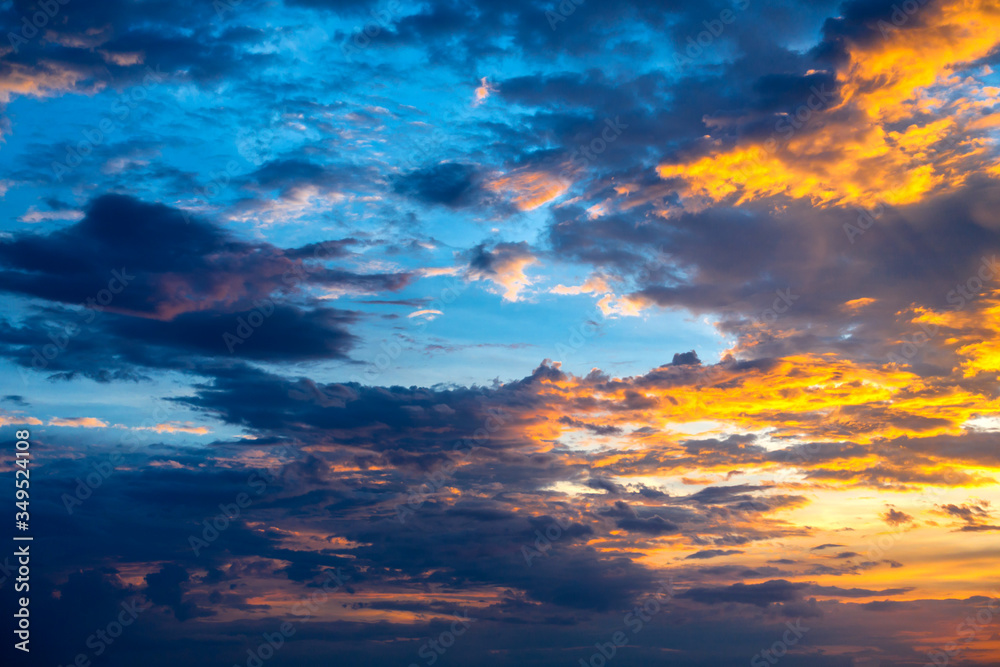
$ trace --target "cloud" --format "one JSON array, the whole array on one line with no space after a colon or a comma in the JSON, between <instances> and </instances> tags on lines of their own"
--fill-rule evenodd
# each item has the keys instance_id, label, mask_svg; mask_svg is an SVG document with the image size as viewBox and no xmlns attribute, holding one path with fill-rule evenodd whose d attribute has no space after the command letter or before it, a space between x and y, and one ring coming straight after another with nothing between
<instances>
[{"instance_id":1,"label":"cloud","mask_svg":"<svg viewBox=\"0 0 1000 667\"><path fill-rule=\"evenodd\" d=\"M675 366L686 365L699 365L701 362L696 351L692 350L691 351L682 353L674 353L671 364Z\"/></svg>"},{"instance_id":2,"label":"cloud","mask_svg":"<svg viewBox=\"0 0 1000 667\"><path fill-rule=\"evenodd\" d=\"M497 177L490 181L487 187L496 193L510 197L516 207L523 211L530 211L540 207L562 196L569 189L569 182L562 177L542 171L520 170L506 175Z\"/></svg>"},{"instance_id":3,"label":"cloud","mask_svg":"<svg viewBox=\"0 0 1000 667\"><path fill-rule=\"evenodd\" d=\"M772 644L788 619L823 618L807 643L835 659L921 665L947 628L983 602L976 585L988 577L996 470L997 286L977 272L1000 246L996 152L996 13L982 0L925 3L898 22L896 2L725 3L675 2L551 4L490 0L388 5L319 0L225 6L80 0L66 6L32 42L0 55L9 171L0 187L12 212L0 240L0 289L11 303L0 322L0 354L27 383L0 415L0 425L32 424L41 464L31 470L46 493L31 506L39 540L32 603L61 635L35 648L46 663L65 664L132 598L154 607L101 657L110 665L243 664L259 638L287 620L297 628L280 659L304 666L323 656L375 667L408 664L465 613L475 620L446 656L455 663L539 664L584 659L672 576L679 590L618 658L623 663L734 664ZM586 301L629 325L602 338L601 358L547 359L517 371L526 353L542 348L567 307ZM50 171L150 65L163 71L162 85L62 183ZM355 376L359 353L397 334L430 355L490 349L471 367L444 355L432 370L402 359L377 382ZM428 297L448 273L503 298L462 297L468 321L436 320L426 341L408 329L439 314ZM513 317L547 316L500 342L476 340L496 307ZM331 572L346 580L301 622L294 605L319 592ZM37 9L17 1L0 8L5 36ZM68 515L81 483L114 463L114 471ZM196 554L190 544L213 521L226 527ZM935 568L953 573L947 583L914 579ZM652 326L661 345L628 345ZM524 627L540 629L545 650L524 640ZM221 91L238 91L222 105L205 105ZM991 662L982 645L962 658ZM336 53L364 41L348 63Z\"/></svg>"},{"instance_id":4,"label":"cloud","mask_svg":"<svg viewBox=\"0 0 1000 667\"><path fill-rule=\"evenodd\" d=\"M763 607L776 603L790 602L800 599L805 590L809 588L808 584L790 582L786 580L772 580L759 584L745 584L739 583L724 587L694 587L681 594L682 598L690 599L705 604L719 604L733 602Z\"/></svg>"},{"instance_id":5,"label":"cloud","mask_svg":"<svg viewBox=\"0 0 1000 667\"><path fill-rule=\"evenodd\" d=\"M217 226L162 205L145 203L119 194L95 198L82 221L46 234L19 234L0 242L0 291L43 299L52 304L45 316L30 316L0 331L0 340L23 366L68 371L81 370L95 379L105 373L108 355L102 337L120 341L116 353L133 366L175 366L176 355L211 356L231 354L239 357L299 359L344 358L357 339L348 329L359 318L357 313L310 304L306 295L313 289L347 292L376 293L398 291L411 281L408 273L362 274L326 265L329 260L346 257L351 240L315 243L287 251L269 244L241 241ZM51 340L66 341L59 356L32 354L32 344L40 347ZM127 341L145 341L142 346L122 342ZM56 305L75 306L75 312Z\"/></svg>"},{"instance_id":6,"label":"cloud","mask_svg":"<svg viewBox=\"0 0 1000 667\"><path fill-rule=\"evenodd\" d=\"M201 426L197 426L190 422L178 422L174 421L157 424L148 428L158 433L185 433L201 435L205 435L211 432L207 427Z\"/></svg>"},{"instance_id":7,"label":"cloud","mask_svg":"<svg viewBox=\"0 0 1000 667\"><path fill-rule=\"evenodd\" d=\"M145 593L149 600L155 604L170 607L178 621L183 621L210 614L197 608L193 603L184 601L182 585L190 580L190 576L186 569L174 564L168 563L157 572L149 573L145 578L146 585Z\"/></svg>"},{"instance_id":8,"label":"cloud","mask_svg":"<svg viewBox=\"0 0 1000 667\"><path fill-rule=\"evenodd\" d=\"M707 550L702 550L689 555L684 558L688 560L693 559L708 559L731 555L746 553L740 550L729 550L709 549Z\"/></svg>"},{"instance_id":9,"label":"cloud","mask_svg":"<svg viewBox=\"0 0 1000 667\"><path fill-rule=\"evenodd\" d=\"M472 166L459 163L447 162L415 170L402 175L396 181L394 187L395 191L424 203L442 205L454 208L458 208L474 204L479 196L480 188L478 184L476 171Z\"/></svg>"},{"instance_id":10,"label":"cloud","mask_svg":"<svg viewBox=\"0 0 1000 667\"><path fill-rule=\"evenodd\" d=\"M2 411L0 414L0 426L19 425L41 425L44 423L38 419L38 418L24 415L19 412L12 412Z\"/></svg>"},{"instance_id":11,"label":"cloud","mask_svg":"<svg viewBox=\"0 0 1000 667\"><path fill-rule=\"evenodd\" d=\"M524 272L527 267L538 261L526 242L517 243L500 243L489 249L483 244L474 248L471 254L466 272L467 277L471 280L486 280L495 284L500 290L505 301L518 301L522 291L531 286L531 282Z\"/></svg>"},{"instance_id":12,"label":"cloud","mask_svg":"<svg viewBox=\"0 0 1000 667\"><path fill-rule=\"evenodd\" d=\"M91 417L71 417L69 418L53 418L48 421L48 425L62 427L85 428L104 428L108 426L107 423L99 419Z\"/></svg>"},{"instance_id":13,"label":"cloud","mask_svg":"<svg viewBox=\"0 0 1000 667\"><path fill-rule=\"evenodd\" d=\"M800 79L802 92L768 120L774 129L768 138L759 137L721 149L705 146L708 154L658 166L660 177L684 182L684 193L694 207L730 199L738 203L779 195L810 200L813 204L871 206L880 202L897 205L916 202L932 193L955 190L965 184L971 173L990 172L997 158L975 123L981 109L991 107L989 86L970 64L988 55L998 44L989 26L995 27L996 16L987 3L952 1L920 6L916 19L904 14L904 25L894 25L894 7L885 7L884 16L869 15L849 29L848 25L859 18L831 20L825 25L826 41L817 48L840 50L835 84L818 74L806 74ZM878 29L881 39L871 34Z\"/></svg>"},{"instance_id":14,"label":"cloud","mask_svg":"<svg viewBox=\"0 0 1000 667\"><path fill-rule=\"evenodd\" d=\"M477 106L481 104L496 90L490 83L487 77L483 77L480 81L480 85L475 90L475 95L474 106Z\"/></svg>"},{"instance_id":15,"label":"cloud","mask_svg":"<svg viewBox=\"0 0 1000 667\"><path fill-rule=\"evenodd\" d=\"M907 523L913 522L913 517L906 513L890 507L882 516L886 523L892 526L898 526Z\"/></svg>"},{"instance_id":16,"label":"cloud","mask_svg":"<svg viewBox=\"0 0 1000 667\"><path fill-rule=\"evenodd\" d=\"M993 519L989 501L975 501L961 505L951 504L940 505L938 512L966 522L959 530L966 532L986 532L1000 530L1000 526L990 524L985 522Z\"/></svg>"}]
</instances>

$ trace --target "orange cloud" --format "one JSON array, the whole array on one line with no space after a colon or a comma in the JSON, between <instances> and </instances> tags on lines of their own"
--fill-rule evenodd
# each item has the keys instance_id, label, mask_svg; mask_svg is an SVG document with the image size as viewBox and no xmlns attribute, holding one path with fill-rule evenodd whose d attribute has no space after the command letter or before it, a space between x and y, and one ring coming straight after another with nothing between
<instances>
[{"instance_id":1,"label":"orange cloud","mask_svg":"<svg viewBox=\"0 0 1000 667\"><path fill-rule=\"evenodd\" d=\"M605 317L624 316L639 316L643 310L652 305L652 302L645 298L637 295L618 295L611 283L612 279L595 273L587 279L581 286L570 286L558 285L551 289L551 293L561 295L572 295L587 294L600 295L597 305Z\"/></svg>"},{"instance_id":2,"label":"orange cloud","mask_svg":"<svg viewBox=\"0 0 1000 667\"><path fill-rule=\"evenodd\" d=\"M53 418L49 420L48 425L52 426L63 427L88 428L103 428L108 426L107 423L99 419L91 417L74 417L70 418Z\"/></svg>"},{"instance_id":3,"label":"orange cloud","mask_svg":"<svg viewBox=\"0 0 1000 667\"><path fill-rule=\"evenodd\" d=\"M78 84L90 77L92 73L82 67L42 60L35 67L16 63L7 63L6 70L0 77L0 103L8 103L14 95L37 97L47 97L73 90L78 90ZM103 84L95 84L92 88L79 91L93 93L103 88Z\"/></svg>"},{"instance_id":4,"label":"orange cloud","mask_svg":"<svg viewBox=\"0 0 1000 667\"><path fill-rule=\"evenodd\" d=\"M151 427L147 427L148 430L152 430L158 433L187 433L200 435L204 435L212 432L207 427L197 426L190 422L166 422Z\"/></svg>"},{"instance_id":5,"label":"orange cloud","mask_svg":"<svg viewBox=\"0 0 1000 667\"><path fill-rule=\"evenodd\" d=\"M634 317L641 315L642 311L652 305L652 301L641 296L637 295L627 295L619 296L612 294L606 294L598 301L597 306L607 318L613 316Z\"/></svg>"},{"instance_id":6,"label":"orange cloud","mask_svg":"<svg viewBox=\"0 0 1000 667\"><path fill-rule=\"evenodd\" d=\"M470 280L487 280L499 287L504 300L513 302L519 300L522 291L531 285L531 281L525 273L525 269L537 261L524 244L500 244L490 253L488 266L470 266L467 275Z\"/></svg>"},{"instance_id":7,"label":"orange cloud","mask_svg":"<svg viewBox=\"0 0 1000 667\"><path fill-rule=\"evenodd\" d=\"M875 303L878 300L866 297L850 300L843 304L844 309L850 311L857 311Z\"/></svg>"},{"instance_id":8,"label":"orange cloud","mask_svg":"<svg viewBox=\"0 0 1000 667\"><path fill-rule=\"evenodd\" d=\"M936 311L920 307L914 308L911 320L914 324L922 324L938 337L959 356L963 357L962 368L965 377L973 377L982 373L1000 375L1000 290L992 290L989 294L979 297L970 307L945 311Z\"/></svg>"},{"instance_id":9,"label":"orange cloud","mask_svg":"<svg viewBox=\"0 0 1000 667\"><path fill-rule=\"evenodd\" d=\"M478 106L484 102L495 89L489 82L487 78L483 77L480 81L481 85L475 89L475 95L474 106Z\"/></svg>"},{"instance_id":10,"label":"orange cloud","mask_svg":"<svg viewBox=\"0 0 1000 667\"><path fill-rule=\"evenodd\" d=\"M571 375L561 381L542 379L540 392L551 399L553 421L564 415L630 430L639 425L650 426L661 432L681 432L685 423L715 423L734 432L769 432L777 436L832 443L846 439L861 443L904 436L919 437L963 433L963 425L975 415L1000 410L998 399L950 384L939 384L891 366L865 366L829 353L821 355L796 355L742 368L734 363L703 367L665 367L640 378L611 381L600 385ZM549 424L536 435L549 440L565 428Z\"/></svg>"},{"instance_id":11,"label":"orange cloud","mask_svg":"<svg viewBox=\"0 0 1000 667\"><path fill-rule=\"evenodd\" d=\"M516 206L523 211L533 210L563 195L568 189L569 183L565 180L543 171L531 171L523 170L500 177L489 183L488 187L493 191L510 197Z\"/></svg>"},{"instance_id":12,"label":"orange cloud","mask_svg":"<svg viewBox=\"0 0 1000 667\"><path fill-rule=\"evenodd\" d=\"M996 96L972 74L960 77L953 72L967 63L988 55L1000 41L1000 16L993 2L955 0L922 6L920 18L898 28L884 29L885 38L866 45L850 44L848 64L836 74L842 99L834 106L827 93L815 93L791 116L776 117L775 132L768 140L727 147L714 146L707 155L657 168L661 178L681 180L680 190L689 211L732 198L736 204L777 195L806 199L817 205L873 205L879 202L897 205L913 203L935 193L953 190L963 185L971 172L995 173L992 141L982 132L993 125L982 121L982 111L993 104ZM924 119L931 112L944 117L931 121Z\"/></svg>"},{"instance_id":13,"label":"orange cloud","mask_svg":"<svg viewBox=\"0 0 1000 667\"><path fill-rule=\"evenodd\" d=\"M898 27L884 22L878 25L885 39L875 40L864 49L852 49L848 66L841 76L845 103L854 102L873 117L886 122L894 122L910 116L936 100L927 98L930 88L948 78L957 65L977 60L989 54L1000 41L1000 13L994 0L953 0L924 4L905 20L897 17Z\"/></svg>"},{"instance_id":14,"label":"orange cloud","mask_svg":"<svg viewBox=\"0 0 1000 667\"><path fill-rule=\"evenodd\" d=\"M17 413L0 412L0 426L19 425L42 425L42 422L36 418L32 417L25 417Z\"/></svg>"},{"instance_id":15,"label":"orange cloud","mask_svg":"<svg viewBox=\"0 0 1000 667\"><path fill-rule=\"evenodd\" d=\"M607 279L599 274L593 274L582 285L576 286L565 286L560 284L550 289L551 293L561 295L598 294L608 293L612 291Z\"/></svg>"}]
</instances>

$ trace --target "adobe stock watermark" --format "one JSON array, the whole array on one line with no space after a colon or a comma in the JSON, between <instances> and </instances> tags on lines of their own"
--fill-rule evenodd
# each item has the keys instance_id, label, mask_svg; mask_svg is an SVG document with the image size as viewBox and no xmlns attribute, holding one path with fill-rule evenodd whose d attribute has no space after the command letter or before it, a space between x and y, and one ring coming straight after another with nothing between
<instances>
[{"instance_id":1,"label":"adobe stock watermark","mask_svg":"<svg viewBox=\"0 0 1000 667\"><path fill-rule=\"evenodd\" d=\"M921 8L927 4L928 0L904 0L903 2L892 5L892 12L888 22L880 19L876 24L883 38L888 38L892 31L898 29L907 24L910 20Z\"/></svg>"},{"instance_id":2,"label":"adobe stock watermark","mask_svg":"<svg viewBox=\"0 0 1000 667\"><path fill-rule=\"evenodd\" d=\"M868 550L864 553L864 557L868 563L881 562L891 549L901 540L903 535L907 532L910 526L905 522L890 524L888 529L880 533L877 538L869 538L868 543Z\"/></svg>"},{"instance_id":3,"label":"adobe stock watermark","mask_svg":"<svg viewBox=\"0 0 1000 667\"><path fill-rule=\"evenodd\" d=\"M243 315L236 317L234 330L223 332L222 341L231 355L235 352L237 346L245 343L274 313L276 306L274 300L267 296L252 301L252 308ZM281 276L281 281L286 289L291 289L306 281L309 275L322 270L321 264L314 264L303 260L295 263L292 268ZM324 241L313 246L310 261L316 261L324 259L331 248L340 249L338 241Z\"/></svg>"},{"instance_id":4,"label":"adobe stock watermark","mask_svg":"<svg viewBox=\"0 0 1000 667\"><path fill-rule=\"evenodd\" d=\"M645 600L624 615L623 620L624 629L615 631L606 642L599 641L595 643L596 651L587 659L579 658L579 667L603 667L617 655L617 650L628 644L629 640L643 630L652 619L656 615L666 608L667 604L675 595L673 578L667 581L656 592L649 594Z\"/></svg>"},{"instance_id":5,"label":"adobe stock watermark","mask_svg":"<svg viewBox=\"0 0 1000 667\"><path fill-rule=\"evenodd\" d=\"M233 11L240 5L241 5L243 0L213 0L212 6L215 9L217 18L221 19L226 13Z\"/></svg>"},{"instance_id":6,"label":"adobe stock watermark","mask_svg":"<svg viewBox=\"0 0 1000 667\"><path fill-rule=\"evenodd\" d=\"M384 9L372 8L370 14L372 20L362 26L355 27L352 37L341 42L341 53L348 61L353 62L353 57L368 47L384 30L388 30L395 22L404 8L399 0L390 0Z\"/></svg>"},{"instance_id":7,"label":"adobe stock watermark","mask_svg":"<svg viewBox=\"0 0 1000 667\"><path fill-rule=\"evenodd\" d=\"M311 619L314 613L329 599L330 595L345 587L345 580L350 579L349 576L342 575L339 568L333 568L324 571L325 580L319 590L300 600L289 610L296 618L294 622L301 622ZM276 632L262 634L264 641L256 646L246 650L247 656L243 664L236 663L232 667L261 667L277 653L297 631L292 621L283 621Z\"/></svg>"},{"instance_id":8,"label":"adobe stock watermark","mask_svg":"<svg viewBox=\"0 0 1000 667\"><path fill-rule=\"evenodd\" d=\"M597 159L597 157L604 153L608 146L616 140L628 126L620 121L620 116L616 116L613 120L607 117L604 121L605 127L600 131L599 135L591 139L588 143L579 145L570 157L570 161L573 166L580 169L584 169Z\"/></svg>"},{"instance_id":9,"label":"adobe stock watermark","mask_svg":"<svg viewBox=\"0 0 1000 667\"><path fill-rule=\"evenodd\" d=\"M268 297L253 301L251 310L236 318L235 325L233 332L226 331L222 335L222 340L231 355L235 352L237 346L245 343L253 334L274 312L276 307L274 301Z\"/></svg>"},{"instance_id":10,"label":"adobe stock watermark","mask_svg":"<svg viewBox=\"0 0 1000 667\"><path fill-rule=\"evenodd\" d=\"M993 591L994 597L990 598L984 607L980 608L973 614L967 615L955 628L956 637L954 641L939 648L927 652L929 661L924 667L945 667L950 664L952 660L961 654L976 638L992 636L993 632L987 629L994 622L994 615L1000 600L1000 590Z\"/></svg>"},{"instance_id":11,"label":"adobe stock watermark","mask_svg":"<svg viewBox=\"0 0 1000 667\"><path fill-rule=\"evenodd\" d=\"M203 528L200 536L192 534L188 538L188 542L195 556L200 556L202 550L208 547L218 539L220 535L239 519L243 511L253 503L254 497L245 492L239 492L232 503L219 503L220 512L213 517L204 519L202 523ZM254 492L254 496L259 496L265 492L269 483L274 481L269 473L258 470L250 474L247 479L247 484Z\"/></svg>"},{"instance_id":12,"label":"adobe stock watermark","mask_svg":"<svg viewBox=\"0 0 1000 667\"><path fill-rule=\"evenodd\" d=\"M706 50L724 31L726 26L735 22L737 12L745 11L750 5L750 0L736 0L732 9L722 9L717 18L710 20L703 20L702 25L706 28L693 36L689 35L686 40L686 45L683 52L674 52L674 64L678 70L682 70L692 64L698 59L705 54Z\"/></svg>"},{"instance_id":13,"label":"adobe stock watermark","mask_svg":"<svg viewBox=\"0 0 1000 667\"><path fill-rule=\"evenodd\" d=\"M136 276L127 272L125 266L118 270L111 270L111 277L103 289L79 304L84 310L78 313L82 320L82 325L71 322L63 322L61 333L48 332L48 337L51 342L40 347L32 347L32 368L39 371L45 370L60 354L64 352L75 337L96 320L106 307L110 305L116 296L121 293ZM19 373L24 383L30 383L24 367L19 366Z\"/></svg>"},{"instance_id":14,"label":"adobe stock watermark","mask_svg":"<svg viewBox=\"0 0 1000 667\"><path fill-rule=\"evenodd\" d=\"M852 245L856 242L856 238L864 234L873 227L875 222L885 214L888 204L883 200L879 200L872 208L862 207L855 209L858 215L856 220L857 224L845 223L843 228L848 239ZM901 191L895 187L889 186L885 190L890 193L899 195Z\"/></svg>"},{"instance_id":15,"label":"adobe stock watermark","mask_svg":"<svg viewBox=\"0 0 1000 667\"><path fill-rule=\"evenodd\" d=\"M61 7L67 5L70 0L38 0L37 5L40 9L31 16L30 21L27 13L21 17L21 28L19 32L8 32L7 38L12 49L15 54L19 53L19 49L38 36L43 29L59 14Z\"/></svg>"},{"instance_id":16,"label":"adobe stock watermark","mask_svg":"<svg viewBox=\"0 0 1000 667\"><path fill-rule=\"evenodd\" d=\"M298 381L297 386L302 388L293 388L288 391L288 397L296 400L315 403L321 407L336 407L341 408L346 406L347 402L358 399L358 393L351 388L342 384L333 384L321 386L309 379L305 378Z\"/></svg>"},{"instance_id":17,"label":"adobe stock watermark","mask_svg":"<svg viewBox=\"0 0 1000 667\"><path fill-rule=\"evenodd\" d=\"M146 611L153 606L151 602L140 603L140 598L134 598L130 601L121 603L121 610L114 619L88 636L85 642L86 647L92 650L95 658L103 655L115 642L124 633L124 629L132 625L141 613ZM90 667L91 660L87 652L79 652L67 667Z\"/></svg>"},{"instance_id":18,"label":"adobe stock watermark","mask_svg":"<svg viewBox=\"0 0 1000 667\"><path fill-rule=\"evenodd\" d=\"M149 92L163 81L164 75L157 64L156 70L147 66L145 76L140 85L133 86L115 100L110 107L111 114L102 118L96 126L82 131L83 139L74 145L67 148L64 162L53 161L51 167L55 180L60 183L64 176L79 167L87 157L111 135L123 127L126 121L140 103L148 98Z\"/></svg>"},{"instance_id":19,"label":"adobe stock watermark","mask_svg":"<svg viewBox=\"0 0 1000 667\"><path fill-rule=\"evenodd\" d=\"M964 282L956 285L955 289L950 290L946 295L946 302L951 305L950 311L960 311L983 292L987 281L996 278L1000 271L1000 263L995 256L989 258L982 256L979 270ZM889 353L888 362L903 365L908 364L910 359L916 356L919 350L939 334L939 325L933 323L919 322L918 326L923 330L914 334L908 339L904 336L897 350Z\"/></svg>"},{"instance_id":20,"label":"adobe stock watermark","mask_svg":"<svg viewBox=\"0 0 1000 667\"><path fill-rule=\"evenodd\" d=\"M77 484L73 494L63 493L61 499L69 515L73 514L75 507L82 506L84 500L89 499L95 490L101 487L106 480L112 475L118 465L122 462L123 458L121 452L115 452L107 461L91 463L92 471L83 477L76 477Z\"/></svg>"},{"instance_id":21,"label":"adobe stock watermark","mask_svg":"<svg viewBox=\"0 0 1000 667\"><path fill-rule=\"evenodd\" d=\"M575 12L577 8L585 3L585 0L562 0L556 7L545 12L545 16L551 30L555 31L559 24L564 22Z\"/></svg>"},{"instance_id":22,"label":"adobe stock watermark","mask_svg":"<svg viewBox=\"0 0 1000 667\"><path fill-rule=\"evenodd\" d=\"M835 95L835 91L827 91L824 83L810 86L810 94L803 103L796 107L794 111L784 114L775 122L774 129L769 137L737 168L744 179L749 179L748 167L744 164L749 163L758 168L766 167L765 159L770 157L778 150L779 146L787 142L798 132L811 123L816 114L828 108Z\"/></svg>"},{"instance_id":23,"label":"adobe stock watermark","mask_svg":"<svg viewBox=\"0 0 1000 667\"><path fill-rule=\"evenodd\" d=\"M433 638L424 643L418 650L418 656L422 658L428 667L432 665L454 645L458 637L462 636L476 620L469 615L465 610L456 620L451 623L450 628L443 631ZM416 663L411 663L408 667L421 667Z\"/></svg>"},{"instance_id":24,"label":"adobe stock watermark","mask_svg":"<svg viewBox=\"0 0 1000 667\"><path fill-rule=\"evenodd\" d=\"M396 506L396 515L399 522L404 523L434 494L444 487L460 464L467 460L472 453L491 440L493 433L497 431L506 423L501 408L491 408L482 426L475 431L472 437L459 440L454 443L451 451L457 456L449 457L439 469L427 474L424 483L408 488L407 501Z\"/></svg>"},{"instance_id":25,"label":"adobe stock watermark","mask_svg":"<svg viewBox=\"0 0 1000 667\"><path fill-rule=\"evenodd\" d=\"M557 517L554 522L545 527L544 534L540 528L535 530L536 539L533 545L529 544L522 546L520 552L524 558L528 567L532 567L532 561L536 558L543 556L547 556L554 543L559 540L572 525L571 520Z\"/></svg>"},{"instance_id":26,"label":"adobe stock watermark","mask_svg":"<svg viewBox=\"0 0 1000 667\"><path fill-rule=\"evenodd\" d=\"M795 622L787 621L785 630L781 638L773 643L769 648L761 650L751 658L750 663L752 667L765 667L775 664L789 652L790 648L795 646L811 628L802 626L802 618L797 618Z\"/></svg>"},{"instance_id":27,"label":"adobe stock watermark","mask_svg":"<svg viewBox=\"0 0 1000 667\"><path fill-rule=\"evenodd\" d=\"M783 290L775 290L776 296L771 307L765 309L755 318L755 322L764 326L772 324L776 322L782 314L786 313L800 296L792 294L791 289L787 287Z\"/></svg>"}]
</instances>

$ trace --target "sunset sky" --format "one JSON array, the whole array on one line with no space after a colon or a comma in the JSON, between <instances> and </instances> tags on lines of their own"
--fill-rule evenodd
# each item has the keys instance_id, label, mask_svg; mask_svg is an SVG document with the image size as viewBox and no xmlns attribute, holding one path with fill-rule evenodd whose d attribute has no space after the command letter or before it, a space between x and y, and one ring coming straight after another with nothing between
<instances>
[{"instance_id":1,"label":"sunset sky","mask_svg":"<svg viewBox=\"0 0 1000 667\"><path fill-rule=\"evenodd\" d=\"M733 666L888 667L1000 664L1000 9L996 0L450 0L416 3L400 0L7 0L0 3L0 366L1 506L0 591L4 665L127 667ZM13 649L15 440L27 428L31 445L31 653ZM118 636L101 637L129 608L138 610Z\"/></svg>"}]
</instances>

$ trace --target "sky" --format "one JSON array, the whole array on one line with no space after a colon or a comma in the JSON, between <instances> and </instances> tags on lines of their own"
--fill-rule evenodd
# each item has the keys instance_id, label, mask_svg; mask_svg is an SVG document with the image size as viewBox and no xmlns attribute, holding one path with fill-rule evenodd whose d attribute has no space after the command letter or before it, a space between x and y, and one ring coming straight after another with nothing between
<instances>
[{"instance_id":1,"label":"sky","mask_svg":"<svg viewBox=\"0 0 1000 667\"><path fill-rule=\"evenodd\" d=\"M908 667L1000 664L1000 143L1000 8L991 0L665 0L614 2L599 0L212 0L5 0L0 3L0 470L9 531L0 554L4 665L189 667L456 666ZM18 589L16 512L30 515L30 592ZM30 595L30 651L18 650L14 614ZM30 505L15 507L15 482L30 468Z\"/></svg>"}]
</instances>

